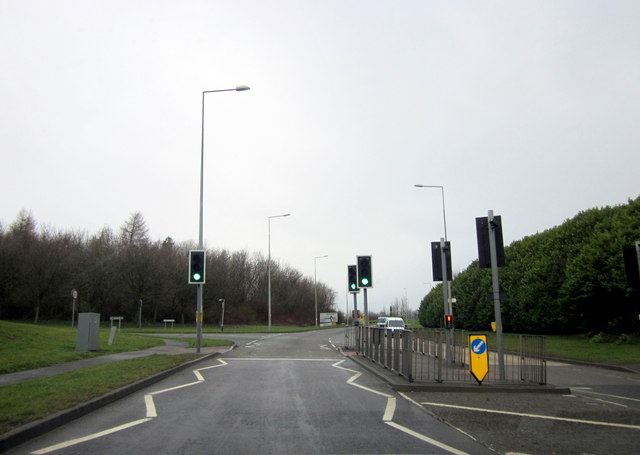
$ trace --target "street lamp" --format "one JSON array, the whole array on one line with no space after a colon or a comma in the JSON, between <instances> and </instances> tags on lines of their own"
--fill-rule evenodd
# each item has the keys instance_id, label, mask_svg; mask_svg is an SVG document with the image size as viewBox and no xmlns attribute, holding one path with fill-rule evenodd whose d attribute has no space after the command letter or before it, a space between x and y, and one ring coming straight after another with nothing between
<instances>
[{"instance_id":1,"label":"street lamp","mask_svg":"<svg viewBox=\"0 0 640 455\"><path fill-rule=\"evenodd\" d=\"M318 328L319 324L318 317L318 313L317 292L317 259L321 258L325 258L329 256L327 255L322 255L324 256L320 256L314 257L314 284L315 306L315 318L316 328Z\"/></svg>"},{"instance_id":2,"label":"street lamp","mask_svg":"<svg viewBox=\"0 0 640 455\"><path fill-rule=\"evenodd\" d=\"M270 239L270 223L272 218L285 217L291 216L289 214L284 214L282 215L268 216L268 331L271 332L271 298L271 260Z\"/></svg>"},{"instance_id":3,"label":"street lamp","mask_svg":"<svg viewBox=\"0 0 640 455\"><path fill-rule=\"evenodd\" d=\"M446 220L445 205L444 192L444 188L443 186L433 185L426 185L416 184L413 186L420 188L440 188L442 193L442 205L443 209L444 229L444 233L445 241L447 241L447 227Z\"/></svg>"},{"instance_id":4,"label":"street lamp","mask_svg":"<svg viewBox=\"0 0 640 455\"><path fill-rule=\"evenodd\" d=\"M444 241L447 242L447 228L445 206L444 187L439 185L427 185L415 184L414 186L418 188L440 188L442 196L442 206L444 226ZM451 293L451 281L452 277L448 277L449 279L446 284L447 290L447 299L446 305L444 309L446 314L452 314L452 303L450 299Z\"/></svg>"},{"instance_id":5,"label":"street lamp","mask_svg":"<svg viewBox=\"0 0 640 455\"><path fill-rule=\"evenodd\" d=\"M451 282L453 277L447 277L445 257L442 256L443 275L446 283L443 283L443 299L444 315L453 315L451 293ZM442 196L442 204L444 227L444 244L441 237L441 244L443 251L447 241L447 230L445 206L444 191L444 187L439 185L427 185L415 184L414 186L418 188L440 188ZM453 359L451 348L453 344L453 339L451 331L449 329L446 341L447 357L447 362L451 363Z\"/></svg>"},{"instance_id":6,"label":"street lamp","mask_svg":"<svg viewBox=\"0 0 640 455\"><path fill-rule=\"evenodd\" d=\"M205 103L205 94L210 93L232 91L245 91L250 89L247 85L242 85L232 89L212 90L202 92L201 145L201 158L200 181L199 222L199 249L204 250L203 233L203 195L204 173L204 125ZM203 301L203 286L200 282L197 286L197 298L196 321L196 352L200 354L202 337L202 323Z\"/></svg>"}]
</instances>

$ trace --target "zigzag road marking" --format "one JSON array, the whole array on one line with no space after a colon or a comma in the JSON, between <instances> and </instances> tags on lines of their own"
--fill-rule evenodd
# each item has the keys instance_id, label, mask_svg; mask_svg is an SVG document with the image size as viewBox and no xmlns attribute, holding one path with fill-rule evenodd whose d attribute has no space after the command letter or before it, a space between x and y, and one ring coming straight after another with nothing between
<instances>
[{"instance_id":1,"label":"zigzag road marking","mask_svg":"<svg viewBox=\"0 0 640 455\"><path fill-rule=\"evenodd\" d=\"M332 365L337 368L354 373L354 375L347 380L347 384L357 387L364 390L387 398L387 402L382 420L386 424L396 429L416 438L447 451L455 455L468 455L468 454L455 448L410 429L393 421L396 405L396 398L391 395L367 387L354 382L363 374L360 372L339 365L345 361L341 360Z\"/></svg>"},{"instance_id":2,"label":"zigzag road marking","mask_svg":"<svg viewBox=\"0 0 640 455\"><path fill-rule=\"evenodd\" d=\"M205 381L203 376L199 373L202 371L227 365L223 359L218 359L220 364L192 370L197 379L197 381L149 393L144 395L146 411L146 418L141 419L118 426L79 438L67 441L32 452L35 455L41 455L53 452L65 448L115 433L152 420L157 416L155 405L152 396L203 383Z\"/></svg>"}]
</instances>

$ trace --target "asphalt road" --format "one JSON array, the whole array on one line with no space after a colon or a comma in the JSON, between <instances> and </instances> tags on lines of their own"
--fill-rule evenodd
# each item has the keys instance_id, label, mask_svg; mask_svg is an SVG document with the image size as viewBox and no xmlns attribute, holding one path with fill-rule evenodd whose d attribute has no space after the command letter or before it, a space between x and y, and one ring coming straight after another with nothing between
<instances>
[{"instance_id":1,"label":"asphalt road","mask_svg":"<svg viewBox=\"0 0 640 455\"><path fill-rule=\"evenodd\" d=\"M411 393L405 394L434 415L476 438L480 442L502 454L558 455L579 454L603 455L620 454L636 455L640 453L640 374L593 367L554 362L548 362L547 376L550 384L571 389L571 395L539 394Z\"/></svg>"},{"instance_id":2,"label":"asphalt road","mask_svg":"<svg viewBox=\"0 0 640 455\"><path fill-rule=\"evenodd\" d=\"M494 453L470 437L435 418L422 407L404 398L375 376L363 372L358 365L343 356L331 343L342 342L343 329L291 334L257 335L224 334L238 343L238 348L218 358L198 364L195 371L184 371L20 446L8 453L103 454L258 454L489 454Z\"/></svg>"}]
</instances>

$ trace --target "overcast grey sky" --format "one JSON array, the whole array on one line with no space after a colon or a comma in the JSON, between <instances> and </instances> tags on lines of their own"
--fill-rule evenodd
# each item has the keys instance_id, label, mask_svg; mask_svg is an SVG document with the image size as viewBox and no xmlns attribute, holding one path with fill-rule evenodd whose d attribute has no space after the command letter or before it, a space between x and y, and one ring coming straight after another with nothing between
<instances>
[{"instance_id":1,"label":"overcast grey sky","mask_svg":"<svg viewBox=\"0 0 640 455\"><path fill-rule=\"evenodd\" d=\"M205 240L208 247L267 253L267 216L291 212L291 217L272 220L272 257L314 277L314 256L330 255L317 261L319 279L338 291L337 307L346 309L346 270L358 254L373 255L374 288L369 293L370 309L379 310L406 294L413 309L432 286L429 243L444 237L441 190L413 188L415 184L444 185L448 235L452 243L454 271L462 271L477 255L474 219L492 210L502 217L505 244L556 225L590 207L621 204L639 195L640 91L640 1L471 1L325 0L319 1L211 0L147 1L125 0L0 0L0 221L6 228L24 208L45 226L97 233L104 225L116 230L133 211L143 212L153 239L197 240L202 91L250 85L251 91L207 94L205 104Z\"/></svg>"}]
</instances>

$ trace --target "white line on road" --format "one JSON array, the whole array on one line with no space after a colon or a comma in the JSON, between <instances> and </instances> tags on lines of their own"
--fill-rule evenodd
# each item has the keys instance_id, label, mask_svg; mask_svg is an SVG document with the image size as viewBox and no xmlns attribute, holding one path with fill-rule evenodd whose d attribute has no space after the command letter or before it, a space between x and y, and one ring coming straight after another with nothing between
<instances>
[{"instance_id":1,"label":"white line on road","mask_svg":"<svg viewBox=\"0 0 640 455\"><path fill-rule=\"evenodd\" d=\"M81 443L117 432L152 420L151 418L145 418L134 421L97 433L68 441L54 445L32 452L32 454L39 455L45 454Z\"/></svg>"},{"instance_id":2,"label":"white line on road","mask_svg":"<svg viewBox=\"0 0 640 455\"><path fill-rule=\"evenodd\" d=\"M403 432L421 440L435 446L447 451L455 455L469 455L465 452L461 451L443 443L407 428L394 422L385 422L386 424Z\"/></svg>"},{"instance_id":3,"label":"white line on road","mask_svg":"<svg viewBox=\"0 0 640 455\"><path fill-rule=\"evenodd\" d=\"M622 428L629 429L640 430L640 425L635 425L587 420L540 415L498 410L478 408L464 406L427 402L421 402L422 405L450 408L484 413L508 415L549 420L576 423Z\"/></svg>"},{"instance_id":4,"label":"white line on road","mask_svg":"<svg viewBox=\"0 0 640 455\"><path fill-rule=\"evenodd\" d=\"M638 402L640 402L640 399L615 395L608 394L596 392L594 392L589 388L572 388L572 390L574 390L590 394L603 396L613 398L631 401Z\"/></svg>"},{"instance_id":5,"label":"white line on road","mask_svg":"<svg viewBox=\"0 0 640 455\"><path fill-rule=\"evenodd\" d=\"M430 444L443 449L455 455L468 455L467 453L454 448L408 428L393 421L396 405L396 398L391 395L372 389L356 383L355 382L362 374L361 372L340 366L345 360L341 360L331 365L337 368L354 373L356 373L346 381L349 384L364 390L387 398L387 403L385 407L385 411L382 419L384 423L396 429ZM415 404L417 404L414 400L408 399Z\"/></svg>"},{"instance_id":6,"label":"white line on road","mask_svg":"<svg viewBox=\"0 0 640 455\"><path fill-rule=\"evenodd\" d=\"M220 364L215 365L198 369L192 371L199 381L185 384L152 392L144 396L146 411L146 418L138 420L79 438L67 441L38 450L31 453L37 455L49 453L60 449L65 448L117 432L131 427L136 425L150 421L157 416L156 407L152 396L159 394L184 388L204 382L204 377L199 373L202 371L223 366L228 364L222 359L218 359Z\"/></svg>"}]
</instances>

